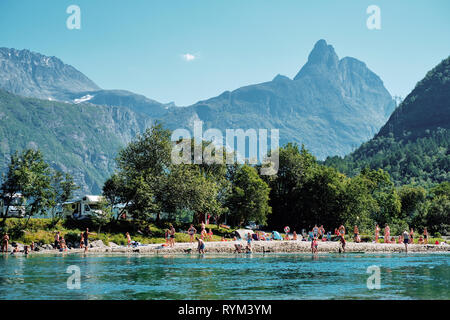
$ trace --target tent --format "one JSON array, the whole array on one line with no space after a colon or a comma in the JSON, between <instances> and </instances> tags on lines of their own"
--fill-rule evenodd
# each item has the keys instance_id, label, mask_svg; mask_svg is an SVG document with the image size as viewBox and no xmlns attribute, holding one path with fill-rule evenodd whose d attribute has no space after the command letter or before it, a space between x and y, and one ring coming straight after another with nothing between
<instances>
[{"instance_id":1,"label":"tent","mask_svg":"<svg viewBox=\"0 0 450 320\"><path fill-rule=\"evenodd\" d=\"M247 238L247 234L250 233L252 235L254 232L252 230L246 229L239 229L235 231L234 235L239 239L246 240Z\"/></svg>"},{"instance_id":2,"label":"tent","mask_svg":"<svg viewBox=\"0 0 450 320\"><path fill-rule=\"evenodd\" d=\"M282 240L282 238L280 234L276 231L273 231L272 234L272 238L275 240Z\"/></svg>"}]
</instances>

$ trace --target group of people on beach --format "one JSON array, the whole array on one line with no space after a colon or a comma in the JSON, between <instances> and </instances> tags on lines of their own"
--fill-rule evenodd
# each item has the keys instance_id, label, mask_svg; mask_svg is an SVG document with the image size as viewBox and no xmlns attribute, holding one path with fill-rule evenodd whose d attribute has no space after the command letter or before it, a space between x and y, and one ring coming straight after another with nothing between
<instances>
[{"instance_id":1,"label":"group of people on beach","mask_svg":"<svg viewBox=\"0 0 450 320\"><path fill-rule=\"evenodd\" d=\"M331 232L326 233L322 224L319 228L316 224L308 233L309 234L303 233L303 241L311 241L311 249L312 253L317 253L318 249L318 241L331 241ZM399 236L397 240L393 237L391 237L389 224L385 224L384 233L384 243L401 243L405 244L405 248L407 252L407 245L414 243L414 230L412 227L409 232L406 230ZM345 252L346 241L345 236L346 231L344 224L339 227L334 229L334 234L340 242L341 246L339 250ZM426 226L424 229L423 236L420 236L418 240L418 244L428 244L429 235ZM361 243L361 238L358 226L355 224L353 231L353 239L355 243ZM375 230L375 243L379 242L381 228L376 223ZM285 227L285 235L284 240L290 240L288 232L289 232L289 227ZM297 235L294 230L292 240L297 240Z\"/></svg>"},{"instance_id":2,"label":"group of people on beach","mask_svg":"<svg viewBox=\"0 0 450 320\"><path fill-rule=\"evenodd\" d=\"M200 239L204 241L205 240L212 241L213 239L213 233L211 228L210 227L208 233L206 230L206 226L204 222L201 222L201 226ZM187 231L190 237L190 243L192 243L196 240L194 239L197 232L197 231L193 225L192 223Z\"/></svg>"},{"instance_id":3,"label":"group of people on beach","mask_svg":"<svg viewBox=\"0 0 450 320\"><path fill-rule=\"evenodd\" d=\"M165 245L171 247L173 247L175 243L175 231L176 233L174 226L171 224L170 224L168 229L165 232L165 237L166 241Z\"/></svg>"},{"instance_id":4,"label":"group of people on beach","mask_svg":"<svg viewBox=\"0 0 450 320\"><path fill-rule=\"evenodd\" d=\"M209 241L213 241L212 240L213 233L210 227L209 232L206 232L206 225L202 220L201 224L201 228L200 237L196 236L197 231L193 225L192 223L187 231L190 237L190 243L193 243L195 238L195 242L196 240L198 244L197 251L201 254L205 253L205 249L206 245L205 244L205 240L208 239ZM209 221L209 217L208 215L208 219Z\"/></svg>"},{"instance_id":5,"label":"group of people on beach","mask_svg":"<svg viewBox=\"0 0 450 320\"><path fill-rule=\"evenodd\" d=\"M235 252L252 252L252 241L282 240L298 240L298 236L295 230L290 238L290 229L287 225L284 229L285 233L283 239L276 231L269 235L262 231L248 232L242 240L246 240L246 247L241 242L241 240L234 237L235 245ZM302 230L302 241L311 241L311 251L313 254L318 252L319 241L332 241L331 231L326 232L323 225L317 226L317 224L307 233ZM198 245L197 249L199 253L205 253L205 240L213 241L213 233L211 227L207 233L205 223L201 221L201 226L200 237L196 236L197 231L192 223L187 231L190 238L190 243L197 241ZM410 227L410 231L405 230L397 239L391 236L391 231L389 225L385 224L383 237L384 243L403 243L407 252L407 245L414 243L414 229ZM339 251L345 252L346 242L345 236L346 230L344 225L340 225L339 228L334 228L334 235L340 243ZM54 242L53 248L63 252L68 250L66 242L60 231L55 231ZM162 246L174 247L175 241L175 228L171 223L165 233L166 243ZM79 248L84 248L85 253L89 249L89 235L96 235L87 229L80 234L80 241ZM1 237L1 252L8 252L10 238L7 232ZM422 234L418 240L418 244L428 244L429 236L426 226ZM356 224L353 229L353 239L356 244L362 242L358 226ZM375 226L375 243L379 243L381 229L377 223ZM33 242L29 245L24 246L24 254L35 250L36 245ZM127 243L128 247L132 245L130 233L126 232ZM15 246L13 252L19 252L19 247ZM227 241L223 236L221 241Z\"/></svg>"}]
</instances>

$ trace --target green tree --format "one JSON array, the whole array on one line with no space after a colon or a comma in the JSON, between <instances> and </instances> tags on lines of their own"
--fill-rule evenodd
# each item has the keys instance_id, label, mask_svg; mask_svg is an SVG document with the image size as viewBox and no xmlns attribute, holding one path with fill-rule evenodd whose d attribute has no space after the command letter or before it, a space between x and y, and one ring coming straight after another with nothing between
<instances>
[{"instance_id":1,"label":"green tree","mask_svg":"<svg viewBox=\"0 0 450 320\"><path fill-rule=\"evenodd\" d=\"M300 194L305 183L311 175L313 170L317 165L316 160L302 145L301 150L297 144L293 144L289 143L278 150L279 156L279 166L277 174L272 176L261 176L268 184L270 188L270 204L273 213L269 217L269 224L274 228L282 228L287 224L294 228L303 226L305 222L304 219L303 204L300 198Z\"/></svg>"},{"instance_id":2,"label":"green tree","mask_svg":"<svg viewBox=\"0 0 450 320\"><path fill-rule=\"evenodd\" d=\"M426 196L426 190L421 187L414 187L409 185L405 185L398 189L398 194L400 198L401 204L401 211L402 215L401 218L405 219L413 216L417 211L421 203L425 202Z\"/></svg>"},{"instance_id":3,"label":"green tree","mask_svg":"<svg viewBox=\"0 0 450 320\"><path fill-rule=\"evenodd\" d=\"M8 171L6 180L2 187L3 193L16 194L21 194L25 200L25 214L28 218L39 213L44 213L45 209L49 207L52 203L52 171L48 164L44 161L43 157L40 151L29 149L20 153L16 152L11 158L11 164Z\"/></svg>"},{"instance_id":4,"label":"green tree","mask_svg":"<svg viewBox=\"0 0 450 320\"><path fill-rule=\"evenodd\" d=\"M73 192L79 188L74 182L73 177L69 174L54 170L51 179L51 190L49 202L49 210L52 217L52 225L56 225L62 217L62 213L63 211L59 209L62 205L73 197Z\"/></svg>"},{"instance_id":5,"label":"green tree","mask_svg":"<svg viewBox=\"0 0 450 320\"><path fill-rule=\"evenodd\" d=\"M254 221L260 224L266 224L268 216L272 211L269 205L269 197L270 189L266 182L265 182L260 178L256 169L248 165L243 165L237 169L232 178L232 189L227 201L227 205L230 210L230 216L235 225L241 225L250 221Z\"/></svg>"},{"instance_id":6,"label":"green tree","mask_svg":"<svg viewBox=\"0 0 450 320\"><path fill-rule=\"evenodd\" d=\"M126 208L134 218L147 220L151 218L152 214L156 212L158 222L160 219L160 213L156 195L161 194L162 183L164 175L168 172L171 162L171 150L170 131L163 128L161 124L155 123L152 127L147 129L142 135L139 135L123 149L120 151L116 161L119 170L115 179L122 182L123 186L116 190L121 202L128 204ZM108 198L111 200L111 192L115 189L110 189L111 185L107 187ZM113 179L108 181L114 184Z\"/></svg>"},{"instance_id":7,"label":"green tree","mask_svg":"<svg viewBox=\"0 0 450 320\"><path fill-rule=\"evenodd\" d=\"M428 229L431 233L436 233L438 232L443 235L447 235L450 234L450 198L444 195L434 198L429 207L426 217L426 221Z\"/></svg>"}]
</instances>

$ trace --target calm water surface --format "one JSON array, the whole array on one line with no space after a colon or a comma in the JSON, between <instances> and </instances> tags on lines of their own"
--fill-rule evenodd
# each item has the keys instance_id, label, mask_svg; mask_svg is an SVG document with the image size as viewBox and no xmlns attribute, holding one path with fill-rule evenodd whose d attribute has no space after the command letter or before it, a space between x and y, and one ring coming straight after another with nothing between
<instances>
[{"instance_id":1,"label":"calm water surface","mask_svg":"<svg viewBox=\"0 0 450 320\"><path fill-rule=\"evenodd\" d=\"M329 254L325 253L314 256L307 254L198 255L196 254L173 256L64 255L0 256L0 299L246 299L450 299L450 254ZM381 290L371 290L367 289L367 279L371 274L367 273L367 268L374 265L379 266L381 270ZM67 289L67 280L70 274L65 272L70 265L79 266L81 273L81 289Z\"/></svg>"}]
</instances>

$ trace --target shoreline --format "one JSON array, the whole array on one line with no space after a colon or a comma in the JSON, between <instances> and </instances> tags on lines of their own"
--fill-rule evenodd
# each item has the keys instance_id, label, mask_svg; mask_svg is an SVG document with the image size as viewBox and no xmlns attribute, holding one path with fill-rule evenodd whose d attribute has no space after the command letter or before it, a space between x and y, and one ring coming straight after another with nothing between
<instances>
[{"instance_id":1,"label":"shoreline","mask_svg":"<svg viewBox=\"0 0 450 320\"><path fill-rule=\"evenodd\" d=\"M175 247L165 247L160 244L153 244L134 247L100 245L89 248L87 254L146 254L153 255L182 254L197 253L197 243L175 243ZM307 241L285 241L254 241L252 244L252 253L311 253L311 242ZM358 253L405 253L405 248L404 244L364 243L346 242L345 253L357 252ZM232 254L235 252L235 241L217 242L205 242L205 254L213 253ZM450 245L420 244L408 244L408 253L423 253L438 252L443 253L450 252ZM341 247L339 242L319 242L318 249L318 253L338 253ZM41 254L63 254L84 253L84 249L78 248L72 248L64 252L54 249L50 249L31 252L30 255ZM13 255L25 255L21 252Z\"/></svg>"}]
</instances>

